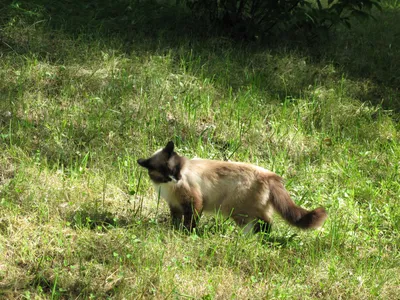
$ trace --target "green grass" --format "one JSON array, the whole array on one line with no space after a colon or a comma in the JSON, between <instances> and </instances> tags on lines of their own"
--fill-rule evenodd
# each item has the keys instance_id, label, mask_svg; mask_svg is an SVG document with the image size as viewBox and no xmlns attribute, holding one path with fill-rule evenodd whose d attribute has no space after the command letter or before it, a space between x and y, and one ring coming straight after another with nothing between
<instances>
[{"instance_id":1,"label":"green grass","mask_svg":"<svg viewBox=\"0 0 400 300\"><path fill-rule=\"evenodd\" d=\"M176 16L173 7L146 10L126 1L68 1L63 4L50 4L47 0L9 2L0 13L0 299L131 299L135 298L188 299L396 299L400 293L400 128L399 124L400 94L399 6L397 1L385 2L383 12L377 14L378 22L354 22L352 31L338 30L329 41L311 46L285 44L271 45L238 43L227 38L199 36L194 27L182 29L182 19ZM326 206L329 218L320 231L301 231L287 225L277 216L270 239L265 243L257 236L246 236L230 221L218 216L203 216L197 234L187 234L171 229L166 203L158 199L146 174L136 165L136 159L147 156L171 139L175 141L179 153L187 156L250 162L274 171L286 178L286 185L296 202L307 208Z\"/></svg>"}]
</instances>

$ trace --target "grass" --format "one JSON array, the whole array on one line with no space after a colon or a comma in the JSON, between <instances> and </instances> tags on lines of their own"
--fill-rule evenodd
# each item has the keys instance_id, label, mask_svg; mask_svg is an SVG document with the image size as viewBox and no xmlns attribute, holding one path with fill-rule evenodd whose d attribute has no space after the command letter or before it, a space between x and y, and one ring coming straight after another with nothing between
<instances>
[{"instance_id":1,"label":"grass","mask_svg":"<svg viewBox=\"0 0 400 300\"><path fill-rule=\"evenodd\" d=\"M146 11L129 1L88 1L85 5L77 1L55 4L45 0L9 2L1 9L0 52L0 297L10 299L119 299L146 298L169 299L279 299L396 299L400 292L400 196L399 90L400 82L398 25L399 7L397 1L385 2L383 12L377 14L378 22L354 22L352 31L337 30L330 41L311 46L247 44L216 36L198 36L194 27L183 28L172 7ZM245 236L233 223L218 216L204 216L196 234L187 234L171 229L166 204L156 196L146 175L136 164L136 158L147 156L170 139L175 140L179 153L187 156L251 162L275 171L286 179L286 185L296 202L307 208L326 206L330 218L319 231L300 231L289 226L277 217L270 240L263 244L259 236Z\"/></svg>"}]
</instances>

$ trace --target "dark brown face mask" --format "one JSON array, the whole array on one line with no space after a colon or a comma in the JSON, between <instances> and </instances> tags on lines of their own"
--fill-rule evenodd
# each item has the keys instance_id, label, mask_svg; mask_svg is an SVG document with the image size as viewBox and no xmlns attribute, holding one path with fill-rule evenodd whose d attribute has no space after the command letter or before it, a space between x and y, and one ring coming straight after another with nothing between
<instances>
[{"instance_id":1,"label":"dark brown face mask","mask_svg":"<svg viewBox=\"0 0 400 300\"><path fill-rule=\"evenodd\" d=\"M178 154L174 152L174 144L171 140L163 149L155 153L154 155L147 159L138 159L137 162L139 165L147 169L151 180L155 183L164 183L172 181L176 182L180 180L181 176L180 174L181 164L181 158Z\"/></svg>"}]
</instances>

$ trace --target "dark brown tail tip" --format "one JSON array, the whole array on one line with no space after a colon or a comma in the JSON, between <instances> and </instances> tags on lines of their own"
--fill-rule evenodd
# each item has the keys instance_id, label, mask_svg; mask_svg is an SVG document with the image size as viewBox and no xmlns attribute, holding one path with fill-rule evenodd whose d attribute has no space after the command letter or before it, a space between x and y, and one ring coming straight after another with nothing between
<instances>
[{"instance_id":1,"label":"dark brown tail tip","mask_svg":"<svg viewBox=\"0 0 400 300\"><path fill-rule=\"evenodd\" d=\"M319 227L323 224L327 217L327 215L326 211L323 207L319 207L319 208L309 212L300 219L297 221L295 225L301 228L306 229L315 229Z\"/></svg>"}]
</instances>

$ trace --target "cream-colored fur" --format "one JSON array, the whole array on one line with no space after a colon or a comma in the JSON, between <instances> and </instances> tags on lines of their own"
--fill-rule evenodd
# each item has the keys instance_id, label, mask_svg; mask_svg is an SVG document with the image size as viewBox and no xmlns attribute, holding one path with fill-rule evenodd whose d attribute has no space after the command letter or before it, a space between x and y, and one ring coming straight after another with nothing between
<instances>
[{"instance_id":1,"label":"cream-colored fur","mask_svg":"<svg viewBox=\"0 0 400 300\"><path fill-rule=\"evenodd\" d=\"M272 207L269 200L270 194L268 179L277 176L273 173L260 167L249 164L242 163L197 159L186 160L181 172L182 179L178 181L159 184L154 184L156 191L160 191L161 196L172 206L178 206L180 202L180 194L176 192L182 189L188 189L197 192L202 199L202 207L204 212L221 212L226 216L232 216L238 224L244 225L257 218L265 219L269 219L272 212Z\"/></svg>"}]
</instances>

